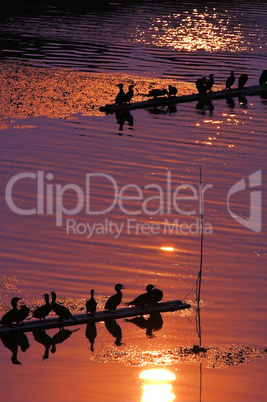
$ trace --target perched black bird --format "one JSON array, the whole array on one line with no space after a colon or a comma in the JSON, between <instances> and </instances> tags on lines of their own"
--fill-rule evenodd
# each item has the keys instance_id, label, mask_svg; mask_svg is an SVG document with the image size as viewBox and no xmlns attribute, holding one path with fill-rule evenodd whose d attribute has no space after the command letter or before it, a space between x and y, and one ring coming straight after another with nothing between
<instances>
[{"instance_id":1,"label":"perched black bird","mask_svg":"<svg viewBox=\"0 0 267 402\"><path fill-rule=\"evenodd\" d=\"M124 289L124 286L120 284L116 284L115 286L116 294L115 294L108 299L105 305L105 309L108 310L116 310L117 306L121 303L122 298L122 294L121 289Z\"/></svg>"},{"instance_id":2,"label":"perched black bird","mask_svg":"<svg viewBox=\"0 0 267 402\"><path fill-rule=\"evenodd\" d=\"M206 92L211 91L211 89L214 84L214 77L213 79L214 75L212 73L211 75L210 73L209 78L206 83L205 86L205 88Z\"/></svg>"},{"instance_id":3,"label":"perched black bird","mask_svg":"<svg viewBox=\"0 0 267 402\"><path fill-rule=\"evenodd\" d=\"M228 77L226 81L226 85L225 89L231 89L231 87L234 83L235 82L235 78L234 71L231 71L231 73L229 77Z\"/></svg>"},{"instance_id":4,"label":"perched black bird","mask_svg":"<svg viewBox=\"0 0 267 402\"><path fill-rule=\"evenodd\" d=\"M56 302L56 294L55 292L51 292L52 299L51 303L51 307L54 312L59 316L60 320L67 319L73 319L74 321L78 321L77 320L71 313L68 308L64 306L57 303Z\"/></svg>"},{"instance_id":5,"label":"perched black bird","mask_svg":"<svg viewBox=\"0 0 267 402\"><path fill-rule=\"evenodd\" d=\"M130 103L131 100L134 94L133 89L135 85L130 85L128 89L128 91L129 92L125 93L124 98L124 103Z\"/></svg>"},{"instance_id":6,"label":"perched black bird","mask_svg":"<svg viewBox=\"0 0 267 402\"><path fill-rule=\"evenodd\" d=\"M32 314L34 318L39 318L42 322L42 318L45 322L45 317L49 314L52 309L51 305L49 302L49 294L45 294L43 295L45 302L45 304L41 306L36 308L33 312L33 314Z\"/></svg>"},{"instance_id":7,"label":"perched black bird","mask_svg":"<svg viewBox=\"0 0 267 402\"><path fill-rule=\"evenodd\" d=\"M176 95L178 91L177 88L171 85L169 85L168 89L169 89L168 93L168 97L171 97L172 95L174 96Z\"/></svg>"},{"instance_id":8,"label":"perched black bird","mask_svg":"<svg viewBox=\"0 0 267 402\"><path fill-rule=\"evenodd\" d=\"M151 292L149 294L149 300L150 304L156 304L160 301L162 300L163 296L163 292L159 289L153 288Z\"/></svg>"},{"instance_id":9,"label":"perched black bird","mask_svg":"<svg viewBox=\"0 0 267 402\"><path fill-rule=\"evenodd\" d=\"M0 322L3 325L12 325L13 322L17 322L17 321L19 317L19 311L17 305L18 301L22 299L21 298L15 297L11 300L12 309L7 312L2 318Z\"/></svg>"},{"instance_id":10,"label":"perched black bird","mask_svg":"<svg viewBox=\"0 0 267 402\"><path fill-rule=\"evenodd\" d=\"M259 79L259 84L261 85L265 85L267 81L267 70L263 70L263 71Z\"/></svg>"},{"instance_id":11,"label":"perched black bird","mask_svg":"<svg viewBox=\"0 0 267 402\"><path fill-rule=\"evenodd\" d=\"M207 81L205 77L203 77L201 78L196 81L196 87L200 95L201 94L205 94L206 90L205 86L206 82Z\"/></svg>"},{"instance_id":12,"label":"perched black bird","mask_svg":"<svg viewBox=\"0 0 267 402\"><path fill-rule=\"evenodd\" d=\"M123 84L121 83L119 84L118 85L119 89L120 88L119 92L116 97L115 99L115 103L119 105L122 105L124 103L125 99L125 94L123 90Z\"/></svg>"},{"instance_id":13,"label":"perched black bird","mask_svg":"<svg viewBox=\"0 0 267 402\"><path fill-rule=\"evenodd\" d=\"M138 296L133 300L125 304L129 306L134 305L138 307L143 307L147 304L148 304L150 300L149 296L152 291L154 287L154 285L149 284L146 288L147 293L144 293Z\"/></svg>"},{"instance_id":14,"label":"perched black bird","mask_svg":"<svg viewBox=\"0 0 267 402\"><path fill-rule=\"evenodd\" d=\"M166 89L152 89L154 90L150 90L148 94L148 96L150 96L154 97L155 100L158 96L162 96L169 93L168 92Z\"/></svg>"},{"instance_id":15,"label":"perched black bird","mask_svg":"<svg viewBox=\"0 0 267 402\"><path fill-rule=\"evenodd\" d=\"M239 77L238 84L238 88L242 89L246 83L248 79L248 75L247 74L243 74Z\"/></svg>"},{"instance_id":16,"label":"perched black bird","mask_svg":"<svg viewBox=\"0 0 267 402\"><path fill-rule=\"evenodd\" d=\"M86 301L86 305L87 313L95 314L97 306L97 303L95 299L94 298L94 289L92 289L91 292L91 297L90 299Z\"/></svg>"},{"instance_id":17,"label":"perched black bird","mask_svg":"<svg viewBox=\"0 0 267 402\"><path fill-rule=\"evenodd\" d=\"M19 323L21 322L23 324L24 319L27 318L30 312L30 307L29 309L26 305L22 305L20 309L19 309L17 313L17 317L16 322Z\"/></svg>"}]
</instances>

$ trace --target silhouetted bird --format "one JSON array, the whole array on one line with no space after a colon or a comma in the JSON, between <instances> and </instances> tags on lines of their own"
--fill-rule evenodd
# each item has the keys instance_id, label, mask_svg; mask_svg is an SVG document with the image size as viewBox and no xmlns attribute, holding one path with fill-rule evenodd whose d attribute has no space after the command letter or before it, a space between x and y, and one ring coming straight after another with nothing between
<instances>
[{"instance_id":1,"label":"silhouetted bird","mask_svg":"<svg viewBox=\"0 0 267 402\"><path fill-rule=\"evenodd\" d=\"M45 294L43 295L45 302L45 304L41 306L36 308L33 312L33 314L32 314L34 318L39 318L42 322L42 318L45 322L45 317L49 314L52 309L51 305L49 302L49 294Z\"/></svg>"},{"instance_id":2,"label":"silhouetted bird","mask_svg":"<svg viewBox=\"0 0 267 402\"><path fill-rule=\"evenodd\" d=\"M234 83L235 82L235 78L234 71L231 71L231 75L227 78L226 82L226 86L225 89L231 89L231 87Z\"/></svg>"},{"instance_id":3,"label":"silhouetted bird","mask_svg":"<svg viewBox=\"0 0 267 402\"><path fill-rule=\"evenodd\" d=\"M131 100L134 94L133 89L135 85L130 85L128 89L128 91L124 96L124 102L126 103L130 103Z\"/></svg>"},{"instance_id":4,"label":"silhouetted bird","mask_svg":"<svg viewBox=\"0 0 267 402\"><path fill-rule=\"evenodd\" d=\"M214 84L214 77L213 79L214 75L212 73L211 75L210 73L209 78L206 83L205 86L205 88L206 92L211 91L211 89Z\"/></svg>"},{"instance_id":5,"label":"silhouetted bird","mask_svg":"<svg viewBox=\"0 0 267 402\"><path fill-rule=\"evenodd\" d=\"M56 294L55 292L51 292L52 299L51 303L51 307L54 312L59 316L60 320L67 319L73 319L74 321L78 321L77 320L71 313L68 308L64 306L57 303L56 302Z\"/></svg>"},{"instance_id":6,"label":"silhouetted bird","mask_svg":"<svg viewBox=\"0 0 267 402\"><path fill-rule=\"evenodd\" d=\"M267 81L267 70L263 70L263 71L259 79L259 84L261 85L265 85Z\"/></svg>"},{"instance_id":7,"label":"silhouetted bird","mask_svg":"<svg viewBox=\"0 0 267 402\"><path fill-rule=\"evenodd\" d=\"M152 89L154 90L150 90L148 94L148 96L150 96L154 97L155 100L158 96L162 96L168 94L168 91L165 89Z\"/></svg>"},{"instance_id":8,"label":"silhouetted bird","mask_svg":"<svg viewBox=\"0 0 267 402\"><path fill-rule=\"evenodd\" d=\"M28 316L30 312L30 307L29 309L26 305L22 305L20 309L18 310L17 315L17 323L23 323L24 319L26 319Z\"/></svg>"},{"instance_id":9,"label":"silhouetted bird","mask_svg":"<svg viewBox=\"0 0 267 402\"><path fill-rule=\"evenodd\" d=\"M196 87L200 95L201 94L205 94L206 90L205 86L206 82L207 81L205 77L203 77L201 78L196 81Z\"/></svg>"},{"instance_id":10,"label":"silhouetted bird","mask_svg":"<svg viewBox=\"0 0 267 402\"><path fill-rule=\"evenodd\" d=\"M154 285L149 284L146 288L147 293L144 293L138 296L133 300L125 304L129 306L134 305L138 307L143 307L147 304L148 304L150 300L149 296L152 291L154 287Z\"/></svg>"},{"instance_id":11,"label":"silhouetted bird","mask_svg":"<svg viewBox=\"0 0 267 402\"><path fill-rule=\"evenodd\" d=\"M151 292L149 294L149 302L152 304L156 304L160 301L162 300L163 296L163 292L159 289L153 288Z\"/></svg>"},{"instance_id":12,"label":"silhouetted bird","mask_svg":"<svg viewBox=\"0 0 267 402\"><path fill-rule=\"evenodd\" d=\"M122 105L124 103L125 99L125 94L123 90L123 84L121 83L119 84L118 85L119 89L120 88L119 92L116 97L115 99L115 103L119 105Z\"/></svg>"},{"instance_id":13,"label":"silhouetted bird","mask_svg":"<svg viewBox=\"0 0 267 402\"><path fill-rule=\"evenodd\" d=\"M247 74L243 74L239 77L238 84L238 88L241 88L242 89L246 83L248 79L248 75Z\"/></svg>"},{"instance_id":14,"label":"silhouetted bird","mask_svg":"<svg viewBox=\"0 0 267 402\"><path fill-rule=\"evenodd\" d=\"M120 284L116 284L115 286L116 294L115 294L108 299L105 305L105 309L110 310L116 310L117 306L121 303L122 298L122 294L121 289L124 289L124 286Z\"/></svg>"},{"instance_id":15,"label":"silhouetted bird","mask_svg":"<svg viewBox=\"0 0 267 402\"><path fill-rule=\"evenodd\" d=\"M11 300L12 309L7 312L2 318L0 322L3 325L12 325L13 322L17 322L17 321L19 317L18 313L19 311L17 305L18 301L22 299L21 298L15 297Z\"/></svg>"},{"instance_id":16,"label":"silhouetted bird","mask_svg":"<svg viewBox=\"0 0 267 402\"><path fill-rule=\"evenodd\" d=\"M94 289L92 289L91 292L91 297L90 299L86 301L86 305L87 313L95 314L96 309L97 307L97 303L94 298Z\"/></svg>"},{"instance_id":17,"label":"silhouetted bird","mask_svg":"<svg viewBox=\"0 0 267 402\"><path fill-rule=\"evenodd\" d=\"M168 93L168 97L174 96L176 95L178 91L177 88L171 85L169 85L168 89L169 89Z\"/></svg>"}]
</instances>

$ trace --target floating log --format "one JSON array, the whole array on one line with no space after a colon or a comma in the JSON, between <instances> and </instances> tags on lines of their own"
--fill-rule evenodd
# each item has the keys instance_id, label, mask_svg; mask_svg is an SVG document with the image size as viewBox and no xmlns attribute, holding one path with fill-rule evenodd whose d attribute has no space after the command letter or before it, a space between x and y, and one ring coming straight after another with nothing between
<instances>
[{"instance_id":1,"label":"floating log","mask_svg":"<svg viewBox=\"0 0 267 402\"><path fill-rule=\"evenodd\" d=\"M171 300L173 301L161 302L154 306L145 306L144 308L138 307L131 307L121 308L114 311L97 311L94 316L86 313L74 315L75 321L71 319L60 321L58 317L49 318L44 321L37 320L35 319L24 323L24 324L8 326L0 326L0 337L6 335L18 332L31 332L35 330L43 330L55 328L86 324L92 321L97 322L109 319L118 319L148 314L155 312L167 312L180 310L190 308L190 304L184 303L180 300Z\"/></svg>"},{"instance_id":2,"label":"floating log","mask_svg":"<svg viewBox=\"0 0 267 402\"><path fill-rule=\"evenodd\" d=\"M205 95L197 94L193 94L177 96L167 97L162 96L155 99L152 99L120 105L112 104L108 104L98 109L103 112L110 113L120 112L132 110L137 109L143 109L161 106L167 106L176 104L180 103L184 103L203 100L227 99L227 98L243 96L250 96L263 94L267 94L267 86L257 85L243 88L236 88L228 90L224 90L206 93Z\"/></svg>"}]
</instances>

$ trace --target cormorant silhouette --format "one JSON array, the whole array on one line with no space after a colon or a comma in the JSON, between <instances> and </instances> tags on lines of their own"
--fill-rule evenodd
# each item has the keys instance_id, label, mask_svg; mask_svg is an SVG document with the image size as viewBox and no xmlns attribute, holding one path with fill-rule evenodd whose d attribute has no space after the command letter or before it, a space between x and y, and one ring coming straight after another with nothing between
<instances>
[{"instance_id":1,"label":"cormorant silhouette","mask_svg":"<svg viewBox=\"0 0 267 402\"><path fill-rule=\"evenodd\" d=\"M171 97L172 95L174 96L176 95L178 91L177 88L171 85L169 85L168 89L169 89L168 93L168 97Z\"/></svg>"},{"instance_id":2,"label":"cormorant silhouette","mask_svg":"<svg viewBox=\"0 0 267 402\"><path fill-rule=\"evenodd\" d=\"M162 96L168 94L168 91L165 89L153 89L149 91L148 96L150 96L154 97L155 100L158 96Z\"/></svg>"},{"instance_id":3,"label":"cormorant silhouette","mask_svg":"<svg viewBox=\"0 0 267 402\"><path fill-rule=\"evenodd\" d=\"M128 91L124 96L124 103L130 103L131 100L134 94L133 89L135 85L130 85L128 89Z\"/></svg>"},{"instance_id":4,"label":"cormorant silhouette","mask_svg":"<svg viewBox=\"0 0 267 402\"><path fill-rule=\"evenodd\" d=\"M263 71L259 79L259 84L261 85L265 85L267 81L267 70L263 70Z\"/></svg>"},{"instance_id":5,"label":"cormorant silhouette","mask_svg":"<svg viewBox=\"0 0 267 402\"><path fill-rule=\"evenodd\" d=\"M33 312L32 314L34 318L39 318L41 322L43 318L43 321L45 321L45 317L49 314L52 309L51 305L49 302L49 293L48 295L47 293L43 295L45 302L45 304L41 306L36 308Z\"/></svg>"},{"instance_id":6,"label":"cormorant silhouette","mask_svg":"<svg viewBox=\"0 0 267 402\"><path fill-rule=\"evenodd\" d=\"M150 300L149 296L152 291L154 287L154 285L149 284L146 288L147 293L144 293L138 296L133 300L125 304L129 306L134 305L138 307L143 307L147 304L148 304Z\"/></svg>"},{"instance_id":7,"label":"cormorant silhouette","mask_svg":"<svg viewBox=\"0 0 267 402\"><path fill-rule=\"evenodd\" d=\"M57 303L56 302L56 293L52 291L51 294L52 298L51 305L52 310L59 316L60 320L67 319L73 319L74 321L78 321L77 320L71 313L68 308L64 306Z\"/></svg>"},{"instance_id":8,"label":"cormorant silhouette","mask_svg":"<svg viewBox=\"0 0 267 402\"><path fill-rule=\"evenodd\" d=\"M214 77L213 79L214 75L213 74L209 74L209 78L206 83L205 86L205 88L206 92L210 91L211 93L211 89L214 84Z\"/></svg>"},{"instance_id":9,"label":"cormorant silhouette","mask_svg":"<svg viewBox=\"0 0 267 402\"><path fill-rule=\"evenodd\" d=\"M201 77L203 78L197 79L196 83L196 87L200 95L201 94L205 94L206 90L205 86L206 82L207 81L205 77Z\"/></svg>"},{"instance_id":10,"label":"cormorant silhouette","mask_svg":"<svg viewBox=\"0 0 267 402\"><path fill-rule=\"evenodd\" d=\"M87 313L90 313L94 315L96 311L97 305L97 303L94 298L94 289L91 289L91 297L90 299L86 301L86 305Z\"/></svg>"},{"instance_id":11,"label":"cormorant silhouette","mask_svg":"<svg viewBox=\"0 0 267 402\"><path fill-rule=\"evenodd\" d=\"M119 84L118 85L119 89L120 88L119 92L116 97L115 99L115 103L119 105L122 105L124 103L125 99L125 94L123 90L123 84L121 83Z\"/></svg>"},{"instance_id":12,"label":"cormorant silhouette","mask_svg":"<svg viewBox=\"0 0 267 402\"><path fill-rule=\"evenodd\" d=\"M12 309L5 313L0 322L3 325L12 325L13 322L17 322L17 321L19 317L18 313L19 311L17 305L18 301L22 299L21 298L15 297L11 300Z\"/></svg>"},{"instance_id":13,"label":"cormorant silhouette","mask_svg":"<svg viewBox=\"0 0 267 402\"><path fill-rule=\"evenodd\" d=\"M110 310L116 310L117 306L121 303L122 298L122 294L121 289L124 289L124 286L120 284L116 284L115 286L116 294L115 294L108 299L105 305L105 309Z\"/></svg>"},{"instance_id":14,"label":"cormorant silhouette","mask_svg":"<svg viewBox=\"0 0 267 402\"><path fill-rule=\"evenodd\" d=\"M228 77L226 81L226 85L225 89L231 89L231 88L235 81L235 78L234 71L231 71L231 73L229 77Z\"/></svg>"},{"instance_id":15,"label":"cormorant silhouette","mask_svg":"<svg viewBox=\"0 0 267 402\"><path fill-rule=\"evenodd\" d=\"M242 89L246 83L248 79L248 75L247 74L243 74L239 77L238 84L238 88Z\"/></svg>"},{"instance_id":16,"label":"cormorant silhouette","mask_svg":"<svg viewBox=\"0 0 267 402\"><path fill-rule=\"evenodd\" d=\"M18 310L17 315L17 323L21 323L20 322L23 324L24 319L27 318L30 312L30 307L29 309L26 305L22 305L20 309Z\"/></svg>"},{"instance_id":17,"label":"cormorant silhouette","mask_svg":"<svg viewBox=\"0 0 267 402\"><path fill-rule=\"evenodd\" d=\"M163 296L163 292L159 289L153 288L151 292L149 294L149 300L150 304L156 304L160 301L162 300Z\"/></svg>"}]
</instances>

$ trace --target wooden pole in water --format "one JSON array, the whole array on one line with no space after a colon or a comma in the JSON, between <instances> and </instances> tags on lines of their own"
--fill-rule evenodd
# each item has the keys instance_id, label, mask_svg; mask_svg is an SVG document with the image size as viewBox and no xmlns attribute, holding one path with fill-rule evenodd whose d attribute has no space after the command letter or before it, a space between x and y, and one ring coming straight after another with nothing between
<instances>
[{"instance_id":1,"label":"wooden pole in water","mask_svg":"<svg viewBox=\"0 0 267 402\"><path fill-rule=\"evenodd\" d=\"M201 348L201 333L200 312L200 304L201 284L202 276L203 254L203 223L204 219L203 202L203 188L202 173L201 166L199 166L200 182L200 228L201 240L200 261L200 267L198 276L197 281L197 310L196 319L197 327L197 331L199 338L199 345Z\"/></svg>"}]
</instances>

